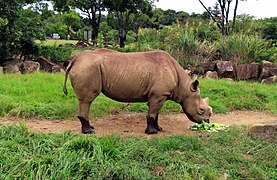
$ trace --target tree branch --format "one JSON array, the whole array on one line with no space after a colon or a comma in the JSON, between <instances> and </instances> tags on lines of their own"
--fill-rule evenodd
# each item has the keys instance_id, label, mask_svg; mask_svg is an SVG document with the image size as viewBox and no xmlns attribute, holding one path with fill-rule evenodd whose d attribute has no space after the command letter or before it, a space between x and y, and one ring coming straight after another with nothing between
<instances>
[{"instance_id":1,"label":"tree branch","mask_svg":"<svg viewBox=\"0 0 277 180\"><path fill-rule=\"evenodd\" d=\"M236 2L234 12L233 20L232 29L232 33L234 30L235 26L236 16L238 4L238 0L236 0Z\"/></svg>"},{"instance_id":2,"label":"tree branch","mask_svg":"<svg viewBox=\"0 0 277 180\"><path fill-rule=\"evenodd\" d=\"M221 28L221 27L219 23L217 21L212 14L208 9L202 2L201 0L198 1L201 3L201 4L205 9L211 17L212 18L214 22L216 22L217 25L220 30Z\"/></svg>"}]
</instances>

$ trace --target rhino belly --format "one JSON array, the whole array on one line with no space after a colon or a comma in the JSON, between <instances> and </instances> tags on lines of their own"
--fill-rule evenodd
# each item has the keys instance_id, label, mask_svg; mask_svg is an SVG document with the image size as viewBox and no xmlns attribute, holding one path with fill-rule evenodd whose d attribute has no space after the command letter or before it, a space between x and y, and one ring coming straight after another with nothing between
<instances>
[{"instance_id":1,"label":"rhino belly","mask_svg":"<svg viewBox=\"0 0 277 180\"><path fill-rule=\"evenodd\" d=\"M112 87L107 88L103 87L102 89L102 93L106 96L114 100L122 102L147 102L148 96L148 92L145 90L140 89L129 86L120 85L116 86L115 85Z\"/></svg>"}]
</instances>

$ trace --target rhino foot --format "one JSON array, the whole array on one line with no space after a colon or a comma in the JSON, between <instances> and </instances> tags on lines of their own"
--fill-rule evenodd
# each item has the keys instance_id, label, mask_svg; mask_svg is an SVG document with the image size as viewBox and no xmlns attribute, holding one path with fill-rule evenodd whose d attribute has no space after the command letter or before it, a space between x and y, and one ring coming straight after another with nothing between
<instances>
[{"instance_id":1,"label":"rhino foot","mask_svg":"<svg viewBox=\"0 0 277 180\"><path fill-rule=\"evenodd\" d=\"M157 130L153 128L146 128L145 133L148 134L157 134L158 130Z\"/></svg>"},{"instance_id":2,"label":"rhino foot","mask_svg":"<svg viewBox=\"0 0 277 180\"><path fill-rule=\"evenodd\" d=\"M85 134L94 134L95 133L94 128L95 127L91 126L88 128L82 128L82 133Z\"/></svg>"},{"instance_id":3,"label":"rhino foot","mask_svg":"<svg viewBox=\"0 0 277 180\"><path fill-rule=\"evenodd\" d=\"M158 126L154 127L154 129L156 129L158 131L162 131L164 129L162 127Z\"/></svg>"}]
</instances>

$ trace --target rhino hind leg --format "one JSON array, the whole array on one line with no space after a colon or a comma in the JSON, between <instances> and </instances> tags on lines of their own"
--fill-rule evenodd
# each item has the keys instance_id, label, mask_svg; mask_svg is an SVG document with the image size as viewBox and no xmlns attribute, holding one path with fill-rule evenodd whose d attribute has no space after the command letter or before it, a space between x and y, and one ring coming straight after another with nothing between
<instances>
[{"instance_id":1,"label":"rhino hind leg","mask_svg":"<svg viewBox=\"0 0 277 180\"><path fill-rule=\"evenodd\" d=\"M94 128L91 124L90 126L89 119L89 113L91 102L89 102L79 101L78 114L77 116L80 121L82 128L82 133L85 134L90 134L94 133Z\"/></svg>"},{"instance_id":2,"label":"rhino hind leg","mask_svg":"<svg viewBox=\"0 0 277 180\"><path fill-rule=\"evenodd\" d=\"M90 125L89 121L84 118L80 116L77 116L81 123L82 127L82 133L85 134L90 134L94 133L94 127Z\"/></svg>"}]
</instances>

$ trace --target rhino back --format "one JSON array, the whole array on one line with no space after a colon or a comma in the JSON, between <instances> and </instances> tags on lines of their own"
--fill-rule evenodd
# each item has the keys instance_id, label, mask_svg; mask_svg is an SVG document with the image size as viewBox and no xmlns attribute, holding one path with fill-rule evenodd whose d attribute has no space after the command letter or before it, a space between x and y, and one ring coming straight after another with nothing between
<instances>
[{"instance_id":1,"label":"rhino back","mask_svg":"<svg viewBox=\"0 0 277 180\"><path fill-rule=\"evenodd\" d=\"M102 77L102 92L107 96L111 98L119 101L138 102L142 102L147 101L148 94L152 91L162 94L172 92L176 88L177 82L177 73L172 62L172 58L167 53L161 52L128 53L119 53L106 53L102 55L101 69Z\"/></svg>"}]
</instances>

